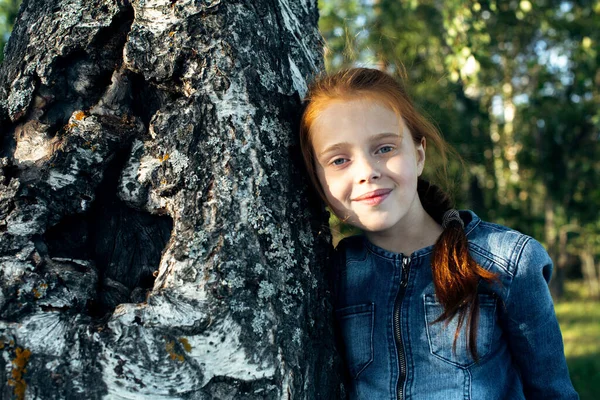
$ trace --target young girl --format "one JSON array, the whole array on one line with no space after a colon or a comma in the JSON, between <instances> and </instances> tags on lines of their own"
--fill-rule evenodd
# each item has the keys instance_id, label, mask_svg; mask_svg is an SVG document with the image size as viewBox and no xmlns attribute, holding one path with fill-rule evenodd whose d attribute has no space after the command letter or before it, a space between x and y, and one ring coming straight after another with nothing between
<instances>
[{"instance_id":1,"label":"young girl","mask_svg":"<svg viewBox=\"0 0 600 400\"><path fill-rule=\"evenodd\" d=\"M373 69L356 68L323 77L311 85L301 123L301 145L307 169L316 189L333 212L343 221L361 229L365 234L344 239L337 246L332 277L336 326L348 376L347 388L352 399L578 399L568 376L561 335L547 284L551 276L552 262L543 247L532 238L505 227L481 221L472 211L455 211L443 191L421 178L426 158L426 145L433 143L443 159L448 149L436 128L417 112L402 86L387 74Z\"/></svg>"}]
</instances>

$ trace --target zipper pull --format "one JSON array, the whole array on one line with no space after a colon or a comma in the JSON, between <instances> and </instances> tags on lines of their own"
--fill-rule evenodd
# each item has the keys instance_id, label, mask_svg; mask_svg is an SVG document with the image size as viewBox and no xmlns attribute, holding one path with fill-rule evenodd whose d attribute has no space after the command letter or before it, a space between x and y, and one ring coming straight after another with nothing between
<instances>
[{"instance_id":1,"label":"zipper pull","mask_svg":"<svg viewBox=\"0 0 600 400\"><path fill-rule=\"evenodd\" d=\"M408 257L404 257L402 260L402 273L401 284L402 288L407 286L408 274L408 268L410 264L411 259L410 256Z\"/></svg>"}]
</instances>

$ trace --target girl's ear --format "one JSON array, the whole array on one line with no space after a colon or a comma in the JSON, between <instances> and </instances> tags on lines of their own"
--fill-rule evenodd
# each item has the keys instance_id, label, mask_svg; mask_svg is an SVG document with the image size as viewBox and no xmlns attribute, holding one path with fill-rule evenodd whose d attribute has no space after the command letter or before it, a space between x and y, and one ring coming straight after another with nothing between
<instances>
[{"instance_id":1,"label":"girl's ear","mask_svg":"<svg viewBox=\"0 0 600 400\"><path fill-rule=\"evenodd\" d=\"M420 177L422 173L424 168L425 161L426 139L427 138L423 137L422 136L420 144L416 146L417 165L418 175Z\"/></svg>"}]
</instances>

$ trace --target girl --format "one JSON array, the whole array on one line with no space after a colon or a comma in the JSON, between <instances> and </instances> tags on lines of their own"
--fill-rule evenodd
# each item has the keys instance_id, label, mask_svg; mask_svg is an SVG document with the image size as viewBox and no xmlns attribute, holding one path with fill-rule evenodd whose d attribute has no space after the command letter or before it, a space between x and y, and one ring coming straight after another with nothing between
<instances>
[{"instance_id":1,"label":"girl","mask_svg":"<svg viewBox=\"0 0 600 400\"><path fill-rule=\"evenodd\" d=\"M444 160L448 148L436 128L417 112L402 86L388 75L378 70L357 68L322 77L310 86L300 128L301 145L307 169L317 192L340 219L362 230L365 234L344 239L337 246L332 277L336 326L348 375L347 387L352 399L578 399L568 375L560 332L547 284L551 275L552 263L544 248L532 238L505 227L481 221L472 211L454 211L447 196L437 187L420 178L425 164L427 144L433 143Z\"/></svg>"}]
</instances>

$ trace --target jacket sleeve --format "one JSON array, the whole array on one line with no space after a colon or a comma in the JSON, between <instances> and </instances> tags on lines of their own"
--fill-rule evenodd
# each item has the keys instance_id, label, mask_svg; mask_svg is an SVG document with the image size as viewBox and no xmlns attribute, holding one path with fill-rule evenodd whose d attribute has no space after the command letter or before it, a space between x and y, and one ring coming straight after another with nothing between
<instances>
[{"instance_id":1,"label":"jacket sleeve","mask_svg":"<svg viewBox=\"0 0 600 400\"><path fill-rule=\"evenodd\" d=\"M541 244L532 238L528 238L517 260L511 285L506 300L506 310L505 321L509 346L522 379L526 399L579 399L571 383L564 354L562 337L556 316L548 285L553 267L551 259Z\"/></svg>"}]
</instances>

